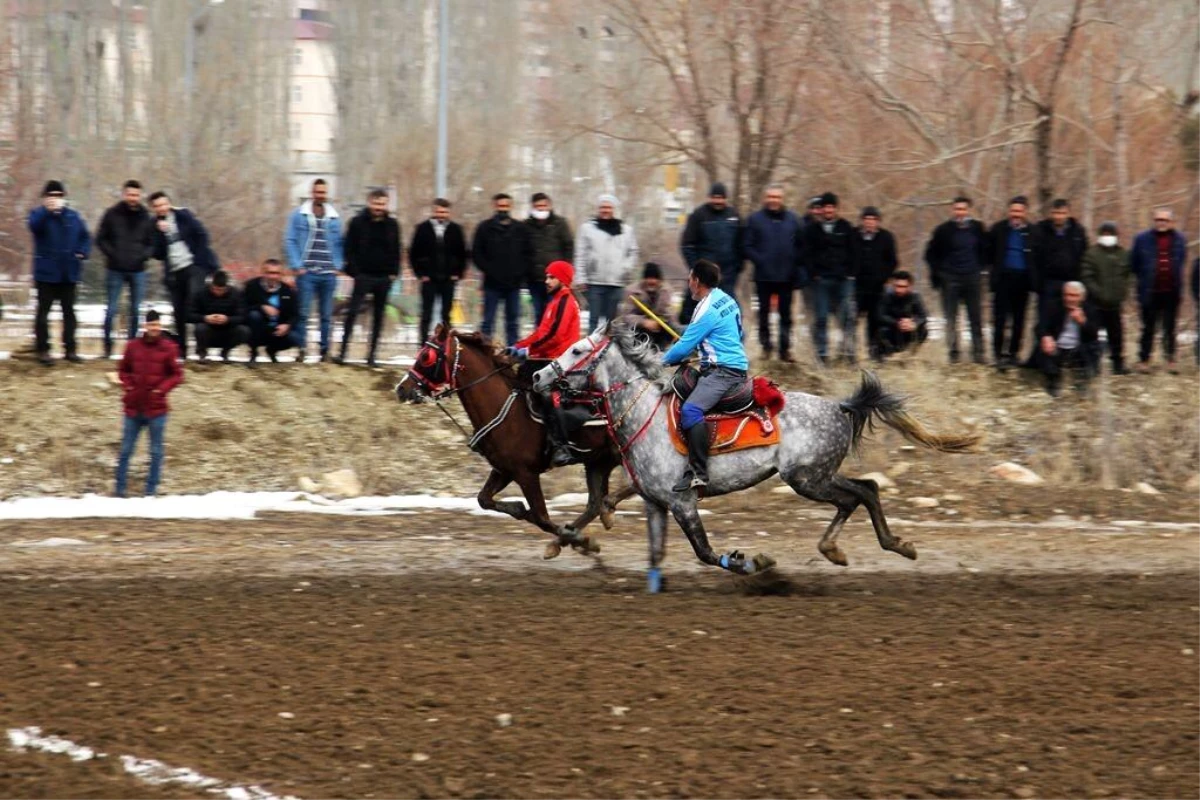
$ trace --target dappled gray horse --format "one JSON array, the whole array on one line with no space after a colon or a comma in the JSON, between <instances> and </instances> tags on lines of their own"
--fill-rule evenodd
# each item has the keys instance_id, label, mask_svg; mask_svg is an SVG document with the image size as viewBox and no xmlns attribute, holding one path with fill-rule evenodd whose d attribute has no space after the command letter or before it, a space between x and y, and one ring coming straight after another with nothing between
<instances>
[{"instance_id":1,"label":"dappled gray horse","mask_svg":"<svg viewBox=\"0 0 1200 800\"><path fill-rule=\"evenodd\" d=\"M913 443L942 452L964 452L974 447L980 438L977 434L933 435L906 412L901 398L886 391L872 374L864 373L860 387L849 399L838 402L799 392L787 392L785 407L775 420L780 429L780 443L713 456L706 497L744 490L777 473L800 496L833 504L838 510L819 541L818 550L835 565L848 563L836 540L842 526L859 505L866 505L881 548L915 560L916 548L891 533L881 507L876 482L838 475L841 463L875 418L898 431ZM659 351L629 331L615 326L602 326L547 367L534 374L534 388L544 392L557 383L578 391L592 391L610 422L610 433L624 458L625 467L636 490L646 499L653 580L665 552L666 511L674 516L701 562L741 574L760 572L775 563L762 553L751 559L736 550L719 556L712 550L698 512L696 491L677 493L671 489L686 465L686 457L675 451L667 425L669 381L664 375Z\"/></svg>"}]
</instances>

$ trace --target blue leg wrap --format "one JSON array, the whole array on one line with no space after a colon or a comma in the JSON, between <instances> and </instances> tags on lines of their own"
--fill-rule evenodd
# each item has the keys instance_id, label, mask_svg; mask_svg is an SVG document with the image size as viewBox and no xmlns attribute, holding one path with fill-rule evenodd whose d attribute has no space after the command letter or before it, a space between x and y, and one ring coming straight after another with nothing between
<instances>
[{"instance_id":1,"label":"blue leg wrap","mask_svg":"<svg viewBox=\"0 0 1200 800\"><path fill-rule=\"evenodd\" d=\"M704 410L697 406L687 402L685 402L681 408L681 418L680 423L683 430L688 430L696 425L704 422Z\"/></svg>"}]
</instances>

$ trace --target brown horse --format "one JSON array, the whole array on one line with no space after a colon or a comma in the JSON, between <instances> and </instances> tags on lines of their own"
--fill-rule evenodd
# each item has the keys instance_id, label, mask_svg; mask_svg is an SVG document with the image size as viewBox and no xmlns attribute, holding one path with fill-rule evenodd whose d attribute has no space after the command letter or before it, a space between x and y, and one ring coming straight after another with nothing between
<instances>
[{"instance_id":1,"label":"brown horse","mask_svg":"<svg viewBox=\"0 0 1200 800\"><path fill-rule=\"evenodd\" d=\"M611 473L621 462L603 427L585 427L572 443L582 449L588 490L588 503L582 514L569 525L560 527L550 520L539 476L550 468L544 426L535 418L529 407L530 386L515 375L512 359L498 353L490 340L481 334L449 330L440 324L419 352L413 366L395 389L400 402L417 403L457 394L474 428L469 446L484 456L493 469L477 496L481 508L504 512L520 520L528 520L557 538L546 547L546 559L556 557L564 544L588 553L600 551L595 541L579 532L598 515L607 529L612 525L612 507L635 492L629 486L612 498L607 498ZM494 496L514 481L520 486L528 505L515 501L497 501Z\"/></svg>"}]
</instances>

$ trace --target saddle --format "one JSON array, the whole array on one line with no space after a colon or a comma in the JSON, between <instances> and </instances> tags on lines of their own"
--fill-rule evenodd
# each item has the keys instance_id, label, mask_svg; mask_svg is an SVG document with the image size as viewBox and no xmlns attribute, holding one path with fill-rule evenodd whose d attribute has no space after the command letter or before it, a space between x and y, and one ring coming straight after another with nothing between
<instances>
[{"instance_id":1,"label":"saddle","mask_svg":"<svg viewBox=\"0 0 1200 800\"><path fill-rule=\"evenodd\" d=\"M725 395L722 399L705 417L710 433L710 453L717 455L752 448L778 444L780 440L779 428L774 419L784 408L783 394L774 383L762 376L745 380L743 385ZM687 455L688 449L680 424L681 408L700 378L700 371L692 366L678 372L672 380L673 395L669 401L668 414L668 427L673 445L680 454Z\"/></svg>"}]
</instances>

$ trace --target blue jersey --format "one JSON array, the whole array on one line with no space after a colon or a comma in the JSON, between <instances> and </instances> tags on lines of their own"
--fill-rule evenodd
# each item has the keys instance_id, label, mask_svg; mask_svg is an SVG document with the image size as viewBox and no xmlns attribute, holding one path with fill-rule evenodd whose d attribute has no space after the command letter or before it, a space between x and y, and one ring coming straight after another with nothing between
<instances>
[{"instance_id":1,"label":"blue jersey","mask_svg":"<svg viewBox=\"0 0 1200 800\"><path fill-rule=\"evenodd\" d=\"M734 298L720 289L714 288L696 307L691 321L683 335L663 356L663 363L669 366L681 363L694 351L698 351L702 366L720 366L747 371L749 366L742 339L742 328L740 308Z\"/></svg>"}]
</instances>

